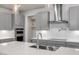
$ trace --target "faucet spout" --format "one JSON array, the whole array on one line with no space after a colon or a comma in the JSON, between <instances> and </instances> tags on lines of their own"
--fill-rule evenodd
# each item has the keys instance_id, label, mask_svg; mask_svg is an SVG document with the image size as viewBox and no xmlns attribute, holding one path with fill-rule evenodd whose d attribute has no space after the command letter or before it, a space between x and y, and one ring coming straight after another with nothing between
<instances>
[{"instance_id":1,"label":"faucet spout","mask_svg":"<svg viewBox=\"0 0 79 59\"><path fill-rule=\"evenodd\" d=\"M39 34L42 40L42 33L38 33L37 38L38 40L39 38Z\"/></svg>"}]
</instances>

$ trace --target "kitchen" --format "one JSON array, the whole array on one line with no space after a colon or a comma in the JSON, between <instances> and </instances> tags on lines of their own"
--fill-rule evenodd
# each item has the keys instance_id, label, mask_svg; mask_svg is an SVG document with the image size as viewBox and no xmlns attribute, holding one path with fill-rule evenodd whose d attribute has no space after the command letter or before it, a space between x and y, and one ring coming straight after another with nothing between
<instances>
[{"instance_id":1,"label":"kitchen","mask_svg":"<svg viewBox=\"0 0 79 59\"><path fill-rule=\"evenodd\" d=\"M17 54L22 54L20 55L25 54L25 55L32 54L44 54L42 55L46 54L50 55L55 54L79 54L78 50L79 46L79 39L78 41L79 35L78 20L79 16L78 18L79 10L78 12L79 8L79 4L28 4L20 5L22 4L12 5L7 4L9 5L7 5L3 4L5 5L0 5L2 9L2 11L0 8L1 14L0 12L1 16L0 14L1 21L0 25L2 41L0 41L1 43L0 49L1 53L6 54L11 54L9 55L14 54L14 55ZM5 18L6 20L4 23ZM6 9L8 10L5 10ZM8 19L9 18L11 19Z\"/></svg>"}]
</instances>

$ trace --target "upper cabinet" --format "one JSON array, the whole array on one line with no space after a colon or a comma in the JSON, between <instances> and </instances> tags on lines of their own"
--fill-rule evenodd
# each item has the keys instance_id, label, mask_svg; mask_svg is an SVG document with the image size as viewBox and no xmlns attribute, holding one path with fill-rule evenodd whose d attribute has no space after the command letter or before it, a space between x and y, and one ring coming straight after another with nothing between
<instances>
[{"instance_id":1,"label":"upper cabinet","mask_svg":"<svg viewBox=\"0 0 79 59\"><path fill-rule=\"evenodd\" d=\"M0 12L0 30L12 30L13 28L13 17L12 13L10 13Z\"/></svg>"},{"instance_id":2,"label":"upper cabinet","mask_svg":"<svg viewBox=\"0 0 79 59\"><path fill-rule=\"evenodd\" d=\"M39 12L41 13L37 13L35 16L36 22L36 29L39 30L48 30L49 24L48 23L49 17L49 13L47 12Z\"/></svg>"},{"instance_id":3,"label":"upper cabinet","mask_svg":"<svg viewBox=\"0 0 79 59\"><path fill-rule=\"evenodd\" d=\"M25 18L23 14L20 13L16 15L15 18L16 18L15 23L15 27L18 28L23 28L24 26L24 20Z\"/></svg>"},{"instance_id":4,"label":"upper cabinet","mask_svg":"<svg viewBox=\"0 0 79 59\"><path fill-rule=\"evenodd\" d=\"M70 7L69 12L70 24L70 28L68 29L73 30L79 30L79 6L75 6L77 7Z\"/></svg>"}]
</instances>

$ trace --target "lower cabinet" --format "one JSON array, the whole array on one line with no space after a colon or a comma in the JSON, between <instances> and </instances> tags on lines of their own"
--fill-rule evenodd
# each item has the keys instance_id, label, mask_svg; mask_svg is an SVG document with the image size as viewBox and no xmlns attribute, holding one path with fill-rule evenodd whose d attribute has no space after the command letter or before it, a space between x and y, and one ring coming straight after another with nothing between
<instances>
[{"instance_id":1,"label":"lower cabinet","mask_svg":"<svg viewBox=\"0 0 79 59\"><path fill-rule=\"evenodd\" d=\"M55 41L55 46L60 46L65 47L65 45L66 47L65 42L59 41Z\"/></svg>"},{"instance_id":2,"label":"lower cabinet","mask_svg":"<svg viewBox=\"0 0 79 59\"><path fill-rule=\"evenodd\" d=\"M79 48L79 43L71 42L67 42L66 45L66 47L75 48Z\"/></svg>"},{"instance_id":3,"label":"lower cabinet","mask_svg":"<svg viewBox=\"0 0 79 59\"><path fill-rule=\"evenodd\" d=\"M48 40L47 45L50 46L55 46L55 42L53 41Z\"/></svg>"},{"instance_id":4,"label":"lower cabinet","mask_svg":"<svg viewBox=\"0 0 79 59\"><path fill-rule=\"evenodd\" d=\"M35 39L31 39L31 43L37 43L37 40Z\"/></svg>"},{"instance_id":5,"label":"lower cabinet","mask_svg":"<svg viewBox=\"0 0 79 59\"><path fill-rule=\"evenodd\" d=\"M46 40L42 40L32 39L32 41L31 39L32 43L36 43L41 46L49 46L53 47L51 46L63 47L75 48L79 48L79 43L73 42L68 42L60 41L56 41Z\"/></svg>"},{"instance_id":6,"label":"lower cabinet","mask_svg":"<svg viewBox=\"0 0 79 59\"><path fill-rule=\"evenodd\" d=\"M50 46L66 46L65 43L66 42L56 41L51 41L49 40L47 45Z\"/></svg>"},{"instance_id":7,"label":"lower cabinet","mask_svg":"<svg viewBox=\"0 0 79 59\"><path fill-rule=\"evenodd\" d=\"M39 40L38 44L41 45L47 46L47 40Z\"/></svg>"}]
</instances>

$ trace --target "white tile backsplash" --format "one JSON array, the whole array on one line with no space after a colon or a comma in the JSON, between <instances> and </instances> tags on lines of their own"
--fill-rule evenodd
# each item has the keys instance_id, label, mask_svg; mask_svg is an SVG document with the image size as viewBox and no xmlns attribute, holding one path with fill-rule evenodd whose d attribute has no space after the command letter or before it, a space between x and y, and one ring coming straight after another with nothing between
<instances>
[{"instance_id":1,"label":"white tile backsplash","mask_svg":"<svg viewBox=\"0 0 79 59\"><path fill-rule=\"evenodd\" d=\"M60 31L59 33L58 29L53 29L49 31L43 31L45 30L41 31L36 31L37 35L39 33L42 33L43 38L52 39L67 39L67 31Z\"/></svg>"},{"instance_id":2,"label":"white tile backsplash","mask_svg":"<svg viewBox=\"0 0 79 59\"><path fill-rule=\"evenodd\" d=\"M72 31L66 30L68 31L62 31L58 32L58 29L54 28L56 29L53 29L49 31L44 30L42 31L36 31L36 34L41 33L42 33L43 39L48 39L46 40L51 39L60 39L65 40L71 42L79 42L79 31L75 32L77 31Z\"/></svg>"},{"instance_id":3,"label":"white tile backsplash","mask_svg":"<svg viewBox=\"0 0 79 59\"><path fill-rule=\"evenodd\" d=\"M6 39L11 38L15 38L15 34L14 30L0 30L0 39Z\"/></svg>"}]
</instances>

